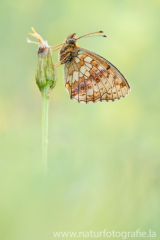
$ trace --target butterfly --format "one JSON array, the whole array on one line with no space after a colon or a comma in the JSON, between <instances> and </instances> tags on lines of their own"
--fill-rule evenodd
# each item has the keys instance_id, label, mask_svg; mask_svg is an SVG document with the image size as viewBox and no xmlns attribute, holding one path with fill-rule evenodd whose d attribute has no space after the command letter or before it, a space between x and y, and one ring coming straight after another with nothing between
<instances>
[{"instance_id":1,"label":"butterfly","mask_svg":"<svg viewBox=\"0 0 160 240\"><path fill-rule=\"evenodd\" d=\"M102 101L114 101L121 98L126 96L130 91L130 86L126 79L118 69L114 65L104 58L97 54L93 52L83 48L79 47L77 44L78 39L83 37L87 37L92 34L99 33L103 33L103 31L96 32L84 35L78 38L75 38L75 32L67 37L64 43L59 44L54 47L53 51L59 49L59 63L54 66L57 67L60 65L65 64L64 70L64 74L65 86L68 92L69 92L70 98L75 100L80 103L82 102L86 103ZM106 35L97 35L100 36L106 37Z\"/></svg>"}]
</instances>

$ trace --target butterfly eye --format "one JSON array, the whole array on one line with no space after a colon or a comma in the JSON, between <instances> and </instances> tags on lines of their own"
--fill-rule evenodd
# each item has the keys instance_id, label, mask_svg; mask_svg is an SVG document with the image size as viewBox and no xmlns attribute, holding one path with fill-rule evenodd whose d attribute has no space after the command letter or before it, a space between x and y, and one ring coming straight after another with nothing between
<instances>
[{"instance_id":1,"label":"butterfly eye","mask_svg":"<svg viewBox=\"0 0 160 240\"><path fill-rule=\"evenodd\" d=\"M68 40L69 45L70 44L73 44L77 41L73 38L72 38Z\"/></svg>"}]
</instances>

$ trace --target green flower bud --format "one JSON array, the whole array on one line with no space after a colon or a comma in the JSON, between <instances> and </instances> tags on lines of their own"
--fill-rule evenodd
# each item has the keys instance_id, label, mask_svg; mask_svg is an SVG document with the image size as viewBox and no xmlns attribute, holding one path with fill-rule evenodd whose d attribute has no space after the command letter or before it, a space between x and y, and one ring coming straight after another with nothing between
<instances>
[{"instance_id":1,"label":"green flower bud","mask_svg":"<svg viewBox=\"0 0 160 240\"><path fill-rule=\"evenodd\" d=\"M52 51L50 47L48 45L47 41L44 41L40 35L36 33L34 29L32 27L32 31L35 33L28 33L32 36L37 38L39 43L33 42L28 39L27 40L28 43L34 43L38 44L38 62L35 74L36 82L41 92L42 92L45 87L46 89L47 87L48 91L53 89L55 86L56 82L56 78L54 65L52 57Z\"/></svg>"},{"instance_id":2,"label":"green flower bud","mask_svg":"<svg viewBox=\"0 0 160 240\"><path fill-rule=\"evenodd\" d=\"M41 91L44 87L49 86L52 90L54 87L56 82L55 79L55 70L53 66L52 52L51 49L44 49L42 52L40 48L39 47L38 54L38 62L35 74L36 82L40 90Z\"/></svg>"}]
</instances>

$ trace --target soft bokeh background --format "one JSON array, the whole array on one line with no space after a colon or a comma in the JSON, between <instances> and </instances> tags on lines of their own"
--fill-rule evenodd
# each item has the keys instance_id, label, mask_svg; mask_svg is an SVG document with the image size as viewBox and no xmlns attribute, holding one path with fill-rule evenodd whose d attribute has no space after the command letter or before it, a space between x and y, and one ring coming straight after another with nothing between
<instances>
[{"instance_id":1,"label":"soft bokeh background","mask_svg":"<svg viewBox=\"0 0 160 240\"><path fill-rule=\"evenodd\" d=\"M53 231L104 231L135 231L139 229L146 232L150 229L156 233L159 240L160 210L159 202L160 196L160 90L160 57L160 0L129 0L97 0L65 0L29 0L25 1L15 0L2 0L0 11L0 42L0 79L1 83L0 92L0 223L0 239L5 240L50 240L54 239ZM34 77L37 60L37 46L25 43L32 26L51 45L55 45L64 41L67 35L76 32L78 36L98 30L104 30L108 38L86 38L79 40L78 44L95 52L106 58L119 68L129 81L132 91L126 98L112 103L80 104L71 100L64 87L63 74L63 66L58 67L57 72L58 79L56 87L51 94L49 114L49 131L48 180L44 179L41 171L42 167L41 150L41 95L36 85ZM54 63L58 63L57 52L53 52Z\"/></svg>"}]
</instances>

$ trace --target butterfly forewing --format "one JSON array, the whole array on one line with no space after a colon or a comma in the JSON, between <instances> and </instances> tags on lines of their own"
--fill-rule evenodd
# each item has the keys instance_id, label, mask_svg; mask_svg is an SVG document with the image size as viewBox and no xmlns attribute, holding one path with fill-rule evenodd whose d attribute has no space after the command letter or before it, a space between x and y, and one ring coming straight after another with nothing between
<instances>
[{"instance_id":1,"label":"butterfly forewing","mask_svg":"<svg viewBox=\"0 0 160 240\"><path fill-rule=\"evenodd\" d=\"M101 101L113 101L122 97L128 94L130 90L130 87L127 81L117 68L108 61L100 56L88 50L82 48L76 47L75 52L75 56L71 61L67 61L65 65L65 85L70 95L70 97L74 99L79 102L85 102L85 103Z\"/></svg>"}]
</instances>

